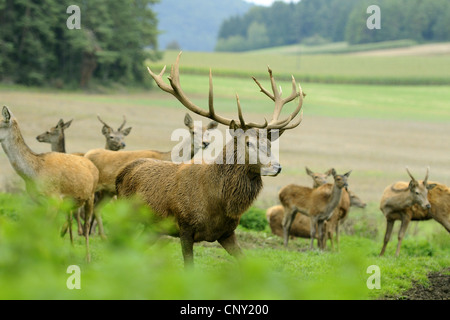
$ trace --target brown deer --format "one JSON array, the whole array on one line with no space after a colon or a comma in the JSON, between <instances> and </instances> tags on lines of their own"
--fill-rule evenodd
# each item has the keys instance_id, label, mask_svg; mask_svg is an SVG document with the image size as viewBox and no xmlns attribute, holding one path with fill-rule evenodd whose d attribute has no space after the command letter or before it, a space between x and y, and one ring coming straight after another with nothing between
<instances>
[{"instance_id":1,"label":"brown deer","mask_svg":"<svg viewBox=\"0 0 450 320\"><path fill-rule=\"evenodd\" d=\"M60 119L56 125L56 126L50 128L50 130L43 133L37 136L36 138L39 142L50 143L51 145L51 151L56 152L66 153L65 144L65 137L64 132L71 124L73 120L67 121L69 122L64 123L63 119Z\"/></svg>"},{"instance_id":2,"label":"brown deer","mask_svg":"<svg viewBox=\"0 0 450 320\"><path fill-rule=\"evenodd\" d=\"M404 236L408 225L414 215L414 220L423 220L430 219L429 214L431 206L428 197L428 190L434 188L436 184L428 184L429 167L428 167L424 181L418 181L413 177L407 167L406 170L411 179L409 183L405 182L397 182L385 188L380 203L380 208L386 219L387 223L383 246L379 256L384 255L385 250L391 236L395 220L401 220L401 225L398 236L398 243L395 256L399 255L402 240ZM418 205L418 207L410 208L414 205ZM417 210L420 207L425 210Z\"/></svg>"},{"instance_id":3,"label":"brown deer","mask_svg":"<svg viewBox=\"0 0 450 320\"><path fill-rule=\"evenodd\" d=\"M179 63L180 55L178 55L176 62L172 67L168 86L162 79L165 69L158 75L149 70L150 74L162 90L173 95L187 108L195 113L214 120L229 127L233 138L226 144L213 163L207 164L184 163L178 164L150 159L139 159L128 164L118 175L116 181L118 198L128 198L136 196L145 202L157 216L165 218L171 217L175 220L177 229L176 235L180 238L185 267L193 263L193 243L201 241L218 241L229 254L238 257L243 254L236 238L235 231L241 216L257 197L263 186L261 176L276 176L282 169L271 149L271 141L263 129L270 130L269 136L276 135L275 128L282 132L300 125L301 115L297 121L293 121L301 110L303 99L303 94L299 86L299 93L294 79L292 76L292 94L283 100L277 88L270 69L269 73L272 86L273 95L261 86L257 80L253 78L259 87L275 104L275 110L271 121L263 124L247 123L243 118L238 96L237 101L239 122L225 118L215 113L213 103L212 76L210 71L209 110L202 109L189 100L181 88L179 78ZM285 119L278 119L284 105L299 96L298 107ZM249 161L252 155L259 154L255 162Z\"/></svg>"},{"instance_id":4,"label":"brown deer","mask_svg":"<svg viewBox=\"0 0 450 320\"><path fill-rule=\"evenodd\" d=\"M343 201L343 206L339 208L339 215L331 217L330 221L326 222L326 226L327 234L330 240L333 251L334 249L334 244L332 236L335 231L336 236L336 241L339 252L340 225L344 222L347 217L349 211L347 205L347 201ZM316 188L326 183L328 177L331 173L332 169L330 169L324 173L318 173L311 171L307 166L306 171L309 176L313 179L313 188ZM343 193L347 193L350 198L350 206L353 206L361 208L365 208L366 204L355 194L351 191L346 188ZM332 231L334 227L334 232Z\"/></svg>"},{"instance_id":5,"label":"brown deer","mask_svg":"<svg viewBox=\"0 0 450 320\"><path fill-rule=\"evenodd\" d=\"M327 179L332 173L332 169L327 170L325 173L317 173L312 171L307 167L305 167L306 171L306 172L313 180L313 188L316 188L322 185L327 183Z\"/></svg>"},{"instance_id":6,"label":"brown deer","mask_svg":"<svg viewBox=\"0 0 450 320\"><path fill-rule=\"evenodd\" d=\"M79 156L55 152L36 154L26 144L20 131L18 123L16 119L8 108L5 105L2 110L2 114L3 118L0 123L0 141L5 152L12 166L17 173L25 182L26 188L29 194L35 199L39 199L39 196L46 196L55 195L63 198L67 197L72 199L75 203L76 207L84 206L86 212L88 217L92 217L93 211L94 194L98 180L98 170L89 160ZM85 230L87 257L88 261L90 260L89 249L89 223L87 223ZM72 218L72 212L67 216L70 236L73 244L73 239L71 226ZM99 224L102 218L98 218Z\"/></svg>"},{"instance_id":7,"label":"brown deer","mask_svg":"<svg viewBox=\"0 0 450 320\"><path fill-rule=\"evenodd\" d=\"M310 225L311 231L310 235L311 239L311 243L310 248L313 249L313 245L317 230L318 232L318 245L319 249L324 249L325 243L325 236L324 223L329 220L334 214L339 216L339 208L345 208L347 212L350 205L348 193L346 191L343 198L343 188L348 188L347 179L351 171L339 176L333 168L332 173L334 180L334 184L325 184L315 189L291 184L281 189L279 193L279 199L285 210L284 218L282 223L283 227L283 231L284 245L287 246L289 238L289 231L293 222L295 215L299 212L310 217L311 221Z\"/></svg>"},{"instance_id":8,"label":"brown deer","mask_svg":"<svg viewBox=\"0 0 450 320\"><path fill-rule=\"evenodd\" d=\"M311 238L311 219L307 216L303 214L296 214L292 223L289 233L289 237ZM281 205L277 205L271 207L266 210L266 217L272 233L283 238L283 227L282 225L284 213L284 207ZM339 215L333 215L331 219L325 223L327 238L330 239L332 248L334 251L334 246L332 238L333 233L336 232L336 241L339 249L339 230L338 223L341 223L341 217L345 211L345 208L339 208ZM361 208L365 208L366 204L357 196L350 191L344 189L343 193L348 192L350 199L350 206L353 206ZM334 217L338 217L338 221L335 221Z\"/></svg>"},{"instance_id":9,"label":"brown deer","mask_svg":"<svg viewBox=\"0 0 450 320\"><path fill-rule=\"evenodd\" d=\"M445 185L438 183L430 184L431 188L428 194L428 199L430 203L431 207L431 211L429 213L431 217L445 227L445 228L450 234L450 188ZM417 206L416 207L417 210L424 210Z\"/></svg>"},{"instance_id":10,"label":"brown deer","mask_svg":"<svg viewBox=\"0 0 450 320\"><path fill-rule=\"evenodd\" d=\"M125 148L126 144L124 143L124 139L131 131L132 127L130 127L123 129L126 123L126 118L127 117L123 116L123 122L119 128L115 130L101 119L99 115L97 115L98 120L103 124L102 133L106 137L106 142L105 149L110 150L116 151Z\"/></svg>"},{"instance_id":11,"label":"brown deer","mask_svg":"<svg viewBox=\"0 0 450 320\"><path fill-rule=\"evenodd\" d=\"M163 152L152 150L145 150L123 151L118 152L102 149L94 149L87 152L84 156L92 161L99 170L99 181L97 190L105 192L112 196L116 193L115 179L118 173L121 168L128 163L134 160L142 158L151 158L164 161L171 161L172 153L178 153L184 150L191 150L190 154L183 154L181 159L186 161L192 159L195 154L201 149L205 148L209 145L210 141L209 131L217 128L218 124L216 121L212 121L205 126L194 126L194 122L189 114L186 114L184 120L185 125L188 127L190 135L179 144L171 151Z\"/></svg>"}]
</instances>

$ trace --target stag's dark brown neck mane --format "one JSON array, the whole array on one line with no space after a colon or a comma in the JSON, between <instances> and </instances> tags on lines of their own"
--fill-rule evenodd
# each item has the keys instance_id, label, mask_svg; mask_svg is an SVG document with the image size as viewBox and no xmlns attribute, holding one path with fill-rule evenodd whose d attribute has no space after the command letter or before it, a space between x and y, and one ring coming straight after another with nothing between
<instances>
[{"instance_id":1,"label":"stag's dark brown neck mane","mask_svg":"<svg viewBox=\"0 0 450 320\"><path fill-rule=\"evenodd\" d=\"M247 210L256 198L262 189L263 183L260 175L250 171L250 167L248 165L240 164L212 164L213 168L221 178L220 183L220 188L221 186L223 200L226 201L226 216L236 216L240 215Z\"/></svg>"}]
</instances>

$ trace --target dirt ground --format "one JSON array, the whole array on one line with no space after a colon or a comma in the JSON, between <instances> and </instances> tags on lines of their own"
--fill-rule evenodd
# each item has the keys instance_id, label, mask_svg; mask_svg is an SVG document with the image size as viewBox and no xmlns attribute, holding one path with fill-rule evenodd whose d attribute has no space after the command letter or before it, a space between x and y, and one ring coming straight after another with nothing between
<instances>
[{"instance_id":1,"label":"dirt ground","mask_svg":"<svg viewBox=\"0 0 450 320\"><path fill-rule=\"evenodd\" d=\"M429 286L425 286L420 284L414 284L412 288L403 293L401 296L391 297L385 297L385 299L406 300L450 300L450 274L449 276L450 267L442 272L435 272L428 275L429 282Z\"/></svg>"}]
</instances>

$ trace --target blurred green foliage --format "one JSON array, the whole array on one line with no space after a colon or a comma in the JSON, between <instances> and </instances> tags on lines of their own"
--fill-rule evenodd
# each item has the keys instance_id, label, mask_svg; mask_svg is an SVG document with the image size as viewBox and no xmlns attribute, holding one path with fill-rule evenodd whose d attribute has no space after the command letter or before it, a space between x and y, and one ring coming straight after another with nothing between
<instances>
[{"instance_id":1,"label":"blurred green foliage","mask_svg":"<svg viewBox=\"0 0 450 320\"><path fill-rule=\"evenodd\" d=\"M303 241L292 241L288 249L282 248L282 240L264 231L248 231L238 227L237 236L246 256L238 262L216 243L199 243L194 246L195 268L184 270L179 239L167 236L158 239L156 234L174 226L170 223L158 221L148 209L132 202L118 201L109 203L100 208L108 239L103 241L97 234L90 237L91 263L85 263L85 240L74 231L75 242L72 247L67 233L62 239L59 233L72 204L52 199L37 205L24 195L0 194L0 299L270 299L363 299L374 298L387 293L397 293L408 288L413 280L425 281L427 272L444 269L450 263L448 234L443 234L432 248L433 256L429 256L426 245L421 242L415 245L412 238L405 240L405 247L398 259L392 255L396 245L390 244L384 258L377 257L381 242L372 239L346 235L341 236L341 249L339 253L306 250ZM382 290L369 290L366 285L368 265L379 265L382 273ZM81 289L68 289L66 282L72 274L67 271L70 265L80 266L80 279ZM251 210L256 215L262 215L259 210Z\"/></svg>"},{"instance_id":2,"label":"blurred green foliage","mask_svg":"<svg viewBox=\"0 0 450 320\"><path fill-rule=\"evenodd\" d=\"M260 209L255 207L251 207L250 209L245 212L242 216L240 221L240 225L248 229L259 231L263 231L268 226L268 222L265 215L265 210Z\"/></svg>"}]
</instances>

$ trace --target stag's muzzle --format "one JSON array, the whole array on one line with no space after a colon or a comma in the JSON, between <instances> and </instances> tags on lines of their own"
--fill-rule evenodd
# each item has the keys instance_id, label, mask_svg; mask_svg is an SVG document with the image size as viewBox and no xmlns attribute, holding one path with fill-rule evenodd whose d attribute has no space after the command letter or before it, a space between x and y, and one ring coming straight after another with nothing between
<instances>
[{"instance_id":1,"label":"stag's muzzle","mask_svg":"<svg viewBox=\"0 0 450 320\"><path fill-rule=\"evenodd\" d=\"M266 167L262 167L261 170L261 175L264 176L275 176L279 174L281 172L282 168L280 164L278 163L274 163L271 165Z\"/></svg>"}]
</instances>

